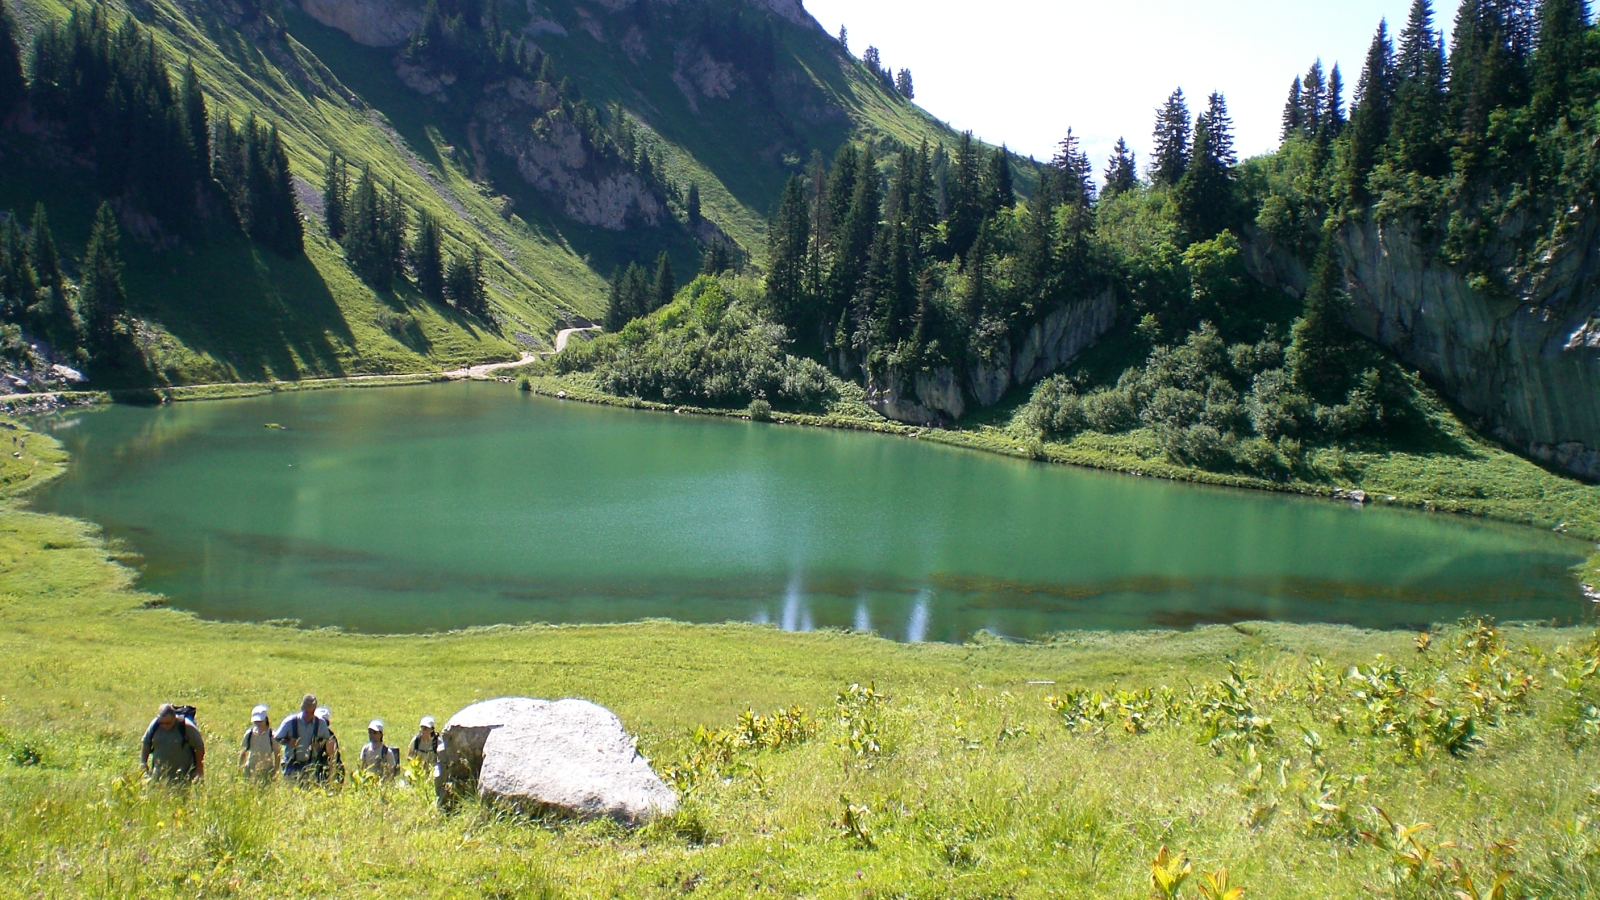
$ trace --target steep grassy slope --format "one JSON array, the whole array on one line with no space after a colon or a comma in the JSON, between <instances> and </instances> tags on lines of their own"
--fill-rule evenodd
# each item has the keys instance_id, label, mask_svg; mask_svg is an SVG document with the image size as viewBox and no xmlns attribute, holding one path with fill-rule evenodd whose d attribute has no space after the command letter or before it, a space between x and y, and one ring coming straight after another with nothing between
<instances>
[{"instance_id":1,"label":"steep grassy slope","mask_svg":"<svg viewBox=\"0 0 1600 900\"><path fill-rule=\"evenodd\" d=\"M126 242L127 282L135 313L149 325L141 339L160 381L244 380L430 369L514 355L521 348L546 346L555 328L603 312L606 274L615 266L669 252L681 272L697 267L703 239L721 236L755 259L764 254L764 222L784 181L815 152L827 156L849 139L950 142L949 130L884 88L797 9L707 0L705 15L731 16L779 36L770 84L714 59L701 44L701 5L642 4L613 13L608 5L571 0L542 6L501 3L504 20L527 46L539 45L607 122L624 115L679 192L697 184L708 225L692 233L681 205L664 221L613 226L582 223L564 212L561 194L532 186L511 159L478 146L480 124L470 102L434 100L400 77L395 22L416 22L418 5L407 0L322 0L301 6L260 0L145 0L104 5L116 15L128 12L151 30L173 61L195 61L215 119L225 112L238 122L253 114L280 126L309 223L305 255L285 260L252 245L220 221L175 248L135 239ZM447 254L479 246L486 254L493 321L484 322L426 302L408 287L376 292L356 278L320 224L322 171L329 151L396 183L409 206L443 222ZM9 131L0 145L0 209L26 210L44 201L70 258L81 253L98 198L84 167L64 161L50 133L26 127ZM59 0L11 0L25 33L67 16L74 6ZM388 21L382 46L350 21ZM628 24L652 9L657 17L645 31Z\"/></svg>"}]
</instances>

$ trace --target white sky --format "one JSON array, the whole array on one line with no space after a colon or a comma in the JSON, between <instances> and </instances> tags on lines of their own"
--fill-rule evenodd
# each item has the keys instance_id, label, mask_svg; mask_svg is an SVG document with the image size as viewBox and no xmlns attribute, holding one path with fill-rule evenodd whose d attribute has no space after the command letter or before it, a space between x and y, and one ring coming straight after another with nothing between
<instances>
[{"instance_id":1,"label":"white sky","mask_svg":"<svg viewBox=\"0 0 1600 900\"><path fill-rule=\"evenodd\" d=\"M1404 24L1411 0L1120 0L1111 3L1076 0L803 0L806 8L833 35L846 24L852 53L858 57L868 45L877 45L889 67L912 69L918 104L958 129L974 131L981 139L1047 160L1070 125L1100 172L1115 140L1123 135L1138 155L1141 173L1147 162L1155 109L1175 87L1183 87L1194 112L1214 89L1225 93L1235 125L1240 158L1269 151L1277 146L1283 105L1292 79L1320 56L1327 70L1338 61L1351 98L1370 39L1382 17L1396 33ZM1448 28L1460 0L1435 0L1436 27Z\"/></svg>"}]
</instances>

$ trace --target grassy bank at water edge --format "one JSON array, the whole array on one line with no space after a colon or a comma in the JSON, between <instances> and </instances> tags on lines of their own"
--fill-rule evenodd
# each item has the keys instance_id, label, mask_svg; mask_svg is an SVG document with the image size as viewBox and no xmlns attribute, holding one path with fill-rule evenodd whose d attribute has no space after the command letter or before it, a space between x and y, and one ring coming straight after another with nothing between
<instances>
[{"instance_id":1,"label":"grassy bank at water edge","mask_svg":"<svg viewBox=\"0 0 1600 900\"><path fill-rule=\"evenodd\" d=\"M1600 894L1600 750L1600 648L1583 629L1456 627L1428 637L1327 627L1244 625L1181 633L1075 634L1036 644L902 645L865 635L649 622L611 627L501 627L427 636L374 636L200 621L132 588L133 575L88 524L27 512L12 499L0 507L0 722L0 897L379 897L809 896L828 897L1147 897L1160 848L1190 857L1196 870L1174 893L1192 899L1219 868L1256 898L1444 898L1507 878L1513 896L1578 897ZM448 715L476 699L508 694L588 697L617 711L656 767L686 793L678 815L632 832L607 823L532 822L475 806L444 816L422 786L360 784L330 794L248 786L231 771L232 746L252 704L268 701L281 716L304 690L317 690L352 749L367 717L385 717L400 742L420 714ZM213 751L207 782L182 792L140 782L135 744L157 702L194 702ZM27 450L0 463L35 483L64 462L47 438L29 435Z\"/></svg>"}]
</instances>

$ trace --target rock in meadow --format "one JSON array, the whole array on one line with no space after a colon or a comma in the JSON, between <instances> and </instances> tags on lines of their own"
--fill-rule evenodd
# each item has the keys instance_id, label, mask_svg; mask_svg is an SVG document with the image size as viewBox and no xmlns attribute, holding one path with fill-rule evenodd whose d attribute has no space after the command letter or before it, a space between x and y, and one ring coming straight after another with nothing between
<instances>
[{"instance_id":1,"label":"rock in meadow","mask_svg":"<svg viewBox=\"0 0 1600 900\"><path fill-rule=\"evenodd\" d=\"M656 775L614 713L589 701L574 699L553 701L515 697L479 702L460 711L444 726L436 788L442 800L471 793L530 814L553 812L584 818L608 817L632 825L676 811L677 795Z\"/></svg>"}]
</instances>

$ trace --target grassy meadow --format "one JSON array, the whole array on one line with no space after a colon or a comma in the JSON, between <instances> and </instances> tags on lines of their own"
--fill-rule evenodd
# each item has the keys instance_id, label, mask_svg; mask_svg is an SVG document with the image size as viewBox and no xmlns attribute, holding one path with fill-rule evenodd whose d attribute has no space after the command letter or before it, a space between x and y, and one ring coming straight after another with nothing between
<instances>
[{"instance_id":1,"label":"grassy meadow","mask_svg":"<svg viewBox=\"0 0 1600 900\"><path fill-rule=\"evenodd\" d=\"M0 511L0 763L0 897L378 897L808 896L829 897L1147 897L1154 889L1151 866L1163 846L1193 868L1169 896L1198 899L1218 870L1254 898L1578 897L1600 894L1600 750L1600 650L1586 629L1454 626L1429 636L1270 624L1131 634L1077 633L1034 644L904 645L857 633L790 634L751 625L691 626L662 622L592 627L500 627L426 636L375 636L201 621L133 588L127 557L83 522L31 513L13 498ZM401 744L420 714L448 715L476 699L509 694L588 697L617 711L658 770L685 793L679 814L634 831L608 823L533 822L474 805L445 816L424 784L353 784L331 793L249 785L233 770L234 744L253 703L268 702L279 717L308 689L322 697L353 756L365 720L381 715ZM207 781L184 791L140 781L136 742L159 701L193 702L212 749ZM0 465L12 496L60 469L64 456L46 437L33 436Z\"/></svg>"}]
</instances>

